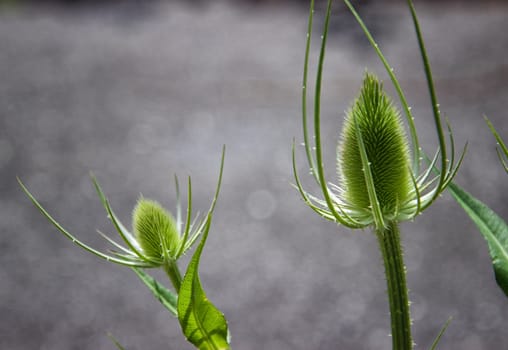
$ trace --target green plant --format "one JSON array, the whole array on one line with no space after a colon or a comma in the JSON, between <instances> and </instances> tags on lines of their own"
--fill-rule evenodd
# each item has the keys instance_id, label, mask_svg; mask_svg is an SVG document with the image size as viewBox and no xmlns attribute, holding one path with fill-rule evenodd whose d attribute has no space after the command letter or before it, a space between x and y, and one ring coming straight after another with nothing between
<instances>
[{"instance_id":1,"label":"green plant","mask_svg":"<svg viewBox=\"0 0 508 350\"><path fill-rule=\"evenodd\" d=\"M410 129L413 157L411 162L406 137L402 127L399 113L383 90L377 78L370 74L366 75L361 91L346 116L337 153L338 184L328 184L325 175L322 153L320 123L321 95L324 60L332 2L328 0L316 77L313 114L314 142L311 141L307 124L307 77L314 4L311 0L304 69L302 103L302 120L305 151L311 172L322 194L321 199L304 190L297 171L293 144L293 169L297 188L304 202L317 213L326 219L353 229L372 227L378 241L384 264L388 290L393 348L399 350L413 348L410 311L398 222L414 218L429 207L450 184L464 158L465 148L457 163L454 157L454 139L448 123L449 149L445 141L441 118L434 90L431 71L413 4L408 2L414 22L430 93L436 131L439 141L439 148L426 170L420 171L423 154L420 148L413 117L401 87L393 70L365 25L352 5L348 0L344 1L356 19L384 65L399 96ZM440 168L437 176L433 177L433 170L439 162Z\"/></svg>"},{"instance_id":2,"label":"green plant","mask_svg":"<svg viewBox=\"0 0 508 350\"><path fill-rule=\"evenodd\" d=\"M307 69L313 11L313 2L311 4L302 96L304 140L306 153L311 172L322 191L324 199L318 199L306 192L302 186L294 164L295 181L304 201L315 211L325 218L352 228L357 228L372 224L378 237L386 271L390 306L394 349L412 349L409 317L408 302L398 232L390 226L384 231L386 217L391 224L410 217L400 215L407 204L400 200L408 190L404 165L403 146L395 147L388 152L385 146L388 133L373 122L368 126L377 132L384 132L383 137L374 137L372 150L365 146L370 144L371 132L368 128L362 127L363 119L370 109L375 110L372 114L381 121L394 112L388 103L376 103L379 98L379 93L367 98L363 90L346 118L342 141L356 137L351 143L359 150L342 147L338 153L340 185L326 185L321 155L319 110L322 70L331 2L329 1L326 16L316 83L314 104L315 155L309 142L309 133L307 129L306 106ZM508 297L508 225L495 212L452 181L465 153L465 148L456 165L454 165L454 142L450 127L447 122L450 141L451 160L447 159L440 114L434 87L432 74L418 20L412 1L407 1L411 13L425 72L440 148L431 161L420 149L411 111L393 70L367 28L349 0L343 0L356 19L384 66L396 90L403 108L412 138L413 158L411 178L413 186L409 194L418 203L415 211L409 211L413 216L418 214L432 203L441 192L446 188L474 222L487 242L497 282L500 287ZM497 153L501 163L507 172L508 149L491 122L485 118L498 144ZM395 199L396 206L384 204L386 196L384 183L375 178L391 177L399 186L388 187ZM381 155L388 153L386 168L375 170L379 163L377 151ZM420 166L419 159L427 159L429 166L421 178L417 177ZM343 164L350 163L355 170L354 181L348 180L350 167ZM440 183L428 195L424 193L437 178ZM430 349L435 348L449 322L448 320ZM438 176L422 186L423 182L432 171ZM393 132L392 140L398 140L403 136ZM391 248L385 242L389 236L393 236ZM436 161L439 153L441 160L439 170ZM365 180L360 186L355 182L359 179ZM398 165L399 170L398 178L394 171ZM362 211L368 214L361 216L357 215ZM293 146L293 164L295 163Z\"/></svg>"},{"instance_id":3,"label":"green plant","mask_svg":"<svg viewBox=\"0 0 508 350\"><path fill-rule=\"evenodd\" d=\"M22 182L18 179L19 184L26 194L41 213L66 237L83 249L109 262L131 267L141 280L168 311L178 318L184 336L200 350L214 350L229 349L229 333L226 319L222 313L208 300L200 282L198 271L201 255L209 232L213 214L221 186L224 162L225 148L223 148L218 181L212 203L206 215L192 219L192 188L190 176L188 180L187 216L184 224L181 213L179 183L175 175L177 203L176 221L170 212L154 201L140 198L133 212L133 234L118 220L96 178L92 174L92 182L110 220L126 246L121 245L103 233L98 233L116 249L106 253L101 252L85 244L64 228L47 212ZM146 268L163 268L172 284L174 291L170 290L145 272ZM200 236L201 240L191 259L183 279L178 264L178 259L196 243ZM114 337L110 336L117 347L122 350L121 345Z\"/></svg>"}]
</instances>

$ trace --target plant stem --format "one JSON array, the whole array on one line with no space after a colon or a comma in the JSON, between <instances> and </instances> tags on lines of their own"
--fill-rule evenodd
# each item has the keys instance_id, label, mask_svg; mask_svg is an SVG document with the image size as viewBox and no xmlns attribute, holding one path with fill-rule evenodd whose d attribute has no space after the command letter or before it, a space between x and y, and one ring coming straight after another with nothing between
<instances>
[{"instance_id":1,"label":"plant stem","mask_svg":"<svg viewBox=\"0 0 508 350\"><path fill-rule=\"evenodd\" d=\"M164 269L173 285L177 293L179 292L181 284L182 278L180 271L177 264L176 260L171 259L164 264Z\"/></svg>"},{"instance_id":2,"label":"plant stem","mask_svg":"<svg viewBox=\"0 0 508 350\"><path fill-rule=\"evenodd\" d=\"M387 228L376 229L376 233L379 242L385 268L390 308L392 337L392 350L410 350L414 347L411 335L411 326L410 309L408 295L408 290L406 284L405 269L401 244L399 228L396 222L389 222Z\"/></svg>"}]
</instances>

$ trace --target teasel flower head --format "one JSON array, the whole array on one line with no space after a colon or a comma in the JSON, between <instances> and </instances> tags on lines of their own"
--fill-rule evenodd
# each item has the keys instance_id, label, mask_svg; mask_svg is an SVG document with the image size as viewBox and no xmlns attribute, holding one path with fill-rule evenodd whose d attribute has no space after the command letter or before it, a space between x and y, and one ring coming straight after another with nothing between
<instances>
[{"instance_id":1,"label":"teasel flower head","mask_svg":"<svg viewBox=\"0 0 508 350\"><path fill-rule=\"evenodd\" d=\"M165 209L156 201L140 198L132 214L133 219L132 227L134 232L134 236L145 256L154 260L163 259L167 256L169 258L175 259L180 245L180 235L177 229L175 220L170 212Z\"/></svg>"},{"instance_id":2,"label":"teasel flower head","mask_svg":"<svg viewBox=\"0 0 508 350\"><path fill-rule=\"evenodd\" d=\"M371 179L374 186L376 197L383 217L390 219L396 219L399 208L410 196L411 188L411 181L409 151L407 140L399 113L383 90L382 84L372 74L366 74L359 96L354 102L347 114L345 119L337 152L337 166L341 195L352 207L363 208L367 216L371 206L369 192L365 178L365 171L370 170ZM362 162L362 154L363 150L368 160L368 170ZM362 150L359 142L363 144Z\"/></svg>"},{"instance_id":3,"label":"teasel flower head","mask_svg":"<svg viewBox=\"0 0 508 350\"><path fill-rule=\"evenodd\" d=\"M404 111L411 137L409 141L405 133L401 114L384 91L382 84L374 74L366 73L360 93L346 114L337 149L337 161L338 183L326 182L322 153L320 121L322 78L328 28L332 1L329 1L325 21L317 70L314 103L314 135L311 139L307 119L307 78L313 11L313 1L311 4L304 69L302 105L304 145L310 172L321 191L321 195L314 195L305 190L298 174L295 156L295 149L293 145L293 165L296 187L307 205L324 218L351 228L363 228L369 226L379 229L386 227L388 223L413 219L431 205L446 188L456 174L466 151L465 147L458 161L455 161L454 139L448 122L446 122L449 140L445 141L439 107L436 101L430 70L424 49L422 50L433 108L434 120L440 146L432 159L427 158L419 146L413 115L395 75L378 46L348 1L346 3L356 17L386 69L396 89ZM421 170L423 159L427 160L427 170Z\"/></svg>"},{"instance_id":4,"label":"teasel flower head","mask_svg":"<svg viewBox=\"0 0 508 350\"><path fill-rule=\"evenodd\" d=\"M167 210L155 201L144 198L140 198L133 211L132 218L132 233L119 220L95 177L92 174L92 182L112 224L124 243L119 243L98 230L100 235L112 245L113 249L108 252L103 252L95 249L79 240L56 221L42 206L22 182L18 179L19 184L33 203L46 218L65 236L81 248L110 262L131 267L148 268L164 267L175 261L191 248L201 234L209 229L209 225L215 206L220 189L223 171L225 148L223 148L218 181L212 203L206 215L202 216L198 213L192 220L192 188L190 176L188 177L187 198L187 214L184 222L182 218L180 199L180 192L178 179L175 175L176 197L177 201L176 210L176 218Z\"/></svg>"}]
</instances>

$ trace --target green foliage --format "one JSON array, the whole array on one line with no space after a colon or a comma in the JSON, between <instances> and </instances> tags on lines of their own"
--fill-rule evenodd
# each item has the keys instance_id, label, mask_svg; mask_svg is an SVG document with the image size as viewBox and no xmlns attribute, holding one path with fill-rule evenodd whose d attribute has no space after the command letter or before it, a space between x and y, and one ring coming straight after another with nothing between
<instances>
[{"instance_id":1,"label":"green foliage","mask_svg":"<svg viewBox=\"0 0 508 350\"><path fill-rule=\"evenodd\" d=\"M347 200L354 206L367 209L371 204L365 179L365 169L362 162L356 124L361 134L371 172L375 192L383 215L393 217L398 208L408 197L411 189L411 178L408 146L399 113L388 96L384 93L382 85L374 75L366 74L360 94L348 112L342 131L338 154L338 168L339 176L343 182L342 187L346 190L345 195Z\"/></svg>"},{"instance_id":2,"label":"green foliage","mask_svg":"<svg viewBox=\"0 0 508 350\"><path fill-rule=\"evenodd\" d=\"M18 178L19 184L25 193L36 207L64 236L83 249L109 262L131 267L156 298L175 316L180 315L179 320L185 335L198 349L229 349L227 324L223 315L207 300L200 283L197 271L201 254L208 234L213 213L219 194L223 173L225 150L225 145L222 152L219 175L213 199L209 209L204 217L191 220L192 210L192 193L190 176L188 180L187 218L183 221L181 216L180 195L178 181L175 175L177 198L177 220L157 202L141 198L133 212L133 220L134 234L128 231L114 213L107 198L96 179L92 175L92 182L111 222L126 246L121 245L108 236L100 232L98 233L116 249L104 253L85 244L64 228L50 215ZM182 282L176 260L192 247L202 233L203 234L201 242L188 267L181 299L141 269L145 268L164 268L178 293ZM124 349L120 343L110 336L117 349Z\"/></svg>"},{"instance_id":3,"label":"green foliage","mask_svg":"<svg viewBox=\"0 0 508 350\"><path fill-rule=\"evenodd\" d=\"M155 298L161 302L163 306L167 309L176 317L177 315L177 296L171 291L165 287L156 280L141 269L137 268L132 268L133 270L144 284L145 284L152 293Z\"/></svg>"},{"instance_id":4,"label":"green foliage","mask_svg":"<svg viewBox=\"0 0 508 350\"><path fill-rule=\"evenodd\" d=\"M315 2L311 0L304 65L302 100L302 118L305 153L311 174L321 191L321 198L306 191L300 180L295 162L295 148L293 143L293 170L297 189L305 203L321 217L351 228L374 227L384 252L387 277L392 330L393 349L408 350L413 348L404 267L399 241L390 241L394 234L398 222L415 218L436 201L454 178L463 160L466 146L456 162L454 138L448 121L444 130L436 97L431 70L419 24L412 1L407 1L411 13L428 86L435 127L439 145L434 157L424 171L420 169L425 155L420 148L413 115L393 68L389 63L359 15L349 0L343 0L362 29L384 67L398 95L408 126L412 148L410 152L399 114L375 77L367 75L361 92L348 113L342 133L337 157L339 178L339 184L332 184L326 180L322 153L320 115L321 92L328 30L331 17L332 0L328 0L326 9L317 68L313 105L313 136L307 124L307 81L312 24ZM447 325L445 326L431 347L435 349ZM433 176L433 169L437 169L437 176ZM448 142L444 136L447 130Z\"/></svg>"},{"instance_id":5,"label":"green foliage","mask_svg":"<svg viewBox=\"0 0 508 350\"><path fill-rule=\"evenodd\" d=\"M165 260L175 257L180 239L173 216L158 203L156 201L140 198L132 214L133 220L133 229L137 240L146 256L155 259L159 258Z\"/></svg>"},{"instance_id":6,"label":"green foliage","mask_svg":"<svg viewBox=\"0 0 508 350\"><path fill-rule=\"evenodd\" d=\"M229 334L227 322L224 316L207 298L200 281L198 273L198 269L202 252L207 238L211 218L209 218L200 243L197 248L188 266L187 271L182 282L178 298L178 317L185 337L200 350L213 350L230 349L229 344Z\"/></svg>"},{"instance_id":7,"label":"green foliage","mask_svg":"<svg viewBox=\"0 0 508 350\"><path fill-rule=\"evenodd\" d=\"M477 226L487 242L497 282L508 297L508 225L484 204L452 182L465 154L455 163L453 135L448 124L449 143L446 141L434 88L432 75L417 17L411 0L407 0L413 20L428 85L439 147L427 170L420 172L420 163L425 154L420 149L412 114L393 70L349 0L343 0L358 22L386 70L399 97L410 132L412 151L410 152L400 113L386 94L377 77L366 73L359 96L348 111L341 134L337 154L338 185L330 184L326 181L322 154L320 124L321 92L326 43L331 13L332 0L328 1L317 69L313 112L314 138L313 145L307 124L307 79L314 4L311 0L305 56L302 101L302 115L305 152L312 175L321 191L321 198L311 195L304 190L297 174L293 147L293 168L297 188L306 204L324 218L351 228L362 228L373 225L380 243L387 279L394 349L408 350L413 348L405 271L397 222L413 218L425 210L447 188ZM116 249L106 253L100 252L83 243L61 226L42 206L19 180L20 185L35 206L63 235L82 248L108 261L131 267L157 300L178 319L184 335L199 350L213 350L230 349L228 324L222 312L209 301L202 286L198 272L202 254L209 232L213 213L221 185L224 157L223 149L219 178L210 209L200 218L192 219L192 188L190 178L188 184L187 217L183 221L181 214L179 185L176 177L177 206L176 219L157 202L141 198L132 212L133 233L129 232L117 218L96 179L92 177L93 184L110 220L125 245L120 244L100 233ZM142 269L164 267L177 293L172 292ZM188 265L183 280L176 261L199 240L201 235L201 240ZM498 143L498 156L508 173L508 149L488 119L488 124ZM449 319L430 348L434 350L449 324ZM122 345L110 335L116 347L122 350ZM433 169L437 175L431 176Z\"/></svg>"},{"instance_id":8,"label":"green foliage","mask_svg":"<svg viewBox=\"0 0 508 350\"><path fill-rule=\"evenodd\" d=\"M508 297L508 226L504 220L482 202L475 198L457 185L452 183L448 188L451 194L467 213L476 225L487 242L494 269L496 279L499 286Z\"/></svg>"}]
</instances>

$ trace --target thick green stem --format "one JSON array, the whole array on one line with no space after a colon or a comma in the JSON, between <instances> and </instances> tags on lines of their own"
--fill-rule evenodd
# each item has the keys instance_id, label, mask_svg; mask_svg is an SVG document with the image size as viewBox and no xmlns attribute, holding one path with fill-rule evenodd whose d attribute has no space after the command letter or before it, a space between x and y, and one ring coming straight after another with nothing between
<instances>
[{"instance_id":1,"label":"thick green stem","mask_svg":"<svg viewBox=\"0 0 508 350\"><path fill-rule=\"evenodd\" d=\"M182 280L182 277L177 264L176 260L169 260L164 264L164 268L177 293L179 293L180 288Z\"/></svg>"},{"instance_id":2,"label":"thick green stem","mask_svg":"<svg viewBox=\"0 0 508 350\"><path fill-rule=\"evenodd\" d=\"M387 283L391 320L393 350L411 350L413 347L413 342L411 336L411 327L410 308L406 283L405 269L398 225L396 222L390 222L386 228L377 229L376 232L382 253Z\"/></svg>"}]
</instances>

